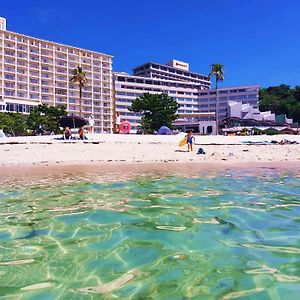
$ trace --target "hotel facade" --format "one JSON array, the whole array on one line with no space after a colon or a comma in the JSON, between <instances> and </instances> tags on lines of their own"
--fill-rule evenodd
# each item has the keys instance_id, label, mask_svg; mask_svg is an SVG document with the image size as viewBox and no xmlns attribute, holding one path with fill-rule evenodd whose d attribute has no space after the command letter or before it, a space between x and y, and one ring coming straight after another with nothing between
<instances>
[{"instance_id":1,"label":"hotel facade","mask_svg":"<svg viewBox=\"0 0 300 300\"><path fill-rule=\"evenodd\" d=\"M69 82L73 71L78 66L82 66L87 78L87 84L82 91L82 117L87 119L92 113L94 118L96 132L112 132L113 126L114 105L113 90L112 61L112 56L97 52L78 48L44 40L12 32L6 30L6 20L0 17L0 111L13 112L17 112L28 114L32 108L40 104L46 104L50 106L54 106L65 105L69 114L79 115L79 88L77 84Z\"/></svg>"},{"instance_id":2,"label":"hotel facade","mask_svg":"<svg viewBox=\"0 0 300 300\"><path fill-rule=\"evenodd\" d=\"M177 112L179 117L174 124L179 129L184 130L187 128L192 128L196 131L207 134L215 132L216 96L216 89L210 89L210 82L207 76L197 73L189 72L189 65L184 62L174 60L164 65L153 62L146 63L133 69L133 76L126 73L118 72L114 72L115 100L115 110L119 112L123 120L128 120L132 126L132 132L135 132L140 124L141 115L130 111L128 109L135 98L140 97L145 93L157 94L166 93L177 101L180 106ZM228 117L228 101L234 101L252 105L254 108L258 108L258 101L259 85L252 85L250 86L242 86L223 88L218 88L218 119L222 120Z\"/></svg>"}]
</instances>

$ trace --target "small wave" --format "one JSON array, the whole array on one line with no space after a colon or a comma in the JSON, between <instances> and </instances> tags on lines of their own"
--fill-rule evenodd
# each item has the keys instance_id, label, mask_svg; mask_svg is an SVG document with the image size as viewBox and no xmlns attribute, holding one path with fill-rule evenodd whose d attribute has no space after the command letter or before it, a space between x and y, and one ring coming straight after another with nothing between
<instances>
[{"instance_id":1,"label":"small wave","mask_svg":"<svg viewBox=\"0 0 300 300\"><path fill-rule=\"evenodd\" d=\"M249 290L245 290L236 292L232 292L228 294L221 298L223 300L232 299L241 297L246 296L253 294L258 293L264 290L266 288L257 288L255 289Z\"/></svg>"},{"instance_id":2,"label":"small wave","mask_svg":"<svg viewBox=\"0 0 300 300\"><path fill-rule=\"evenodd\" d=\"M300 250L299 248L284 246L275 246L263 245L255 244L243 243L245 244L241 244L241 246L249 248L259 249L264 250L277 252L284 253L300 254Z\"/></svg>"},{"instance_id":3,"label":"small wave","mask_svg":"<svg viewBox=\"0 0 300 300\"><path fill-rule=\"evenodd\" d=\"M17 265L28 264L34 262L34 259L24 259L20 260L7 261L3 261L1 262L0 260L0 265L4 266L13 265Z\"/></svg>"},{"instance_id":4,"label":"small wave","mask_svg":"<svg viewBox=\"0 0 300 300\"><path fill-rule=\"evenodd\" d=\"M135 277L137 273L137 270L133 269L115 280L112 281L108 283L101 284L101 285L83 288L78 289L76 290L82 293L95 293L100 294L107 293L120 288L120 287L124 286L124 285Z\"/></svg>"},{"instance_id":5,"label":"small wave","mask_svg":"<svg viewBox=\"0 0 300 300\"><path fill-rule=\"evenodd\" d=\"M40 289L47 288L51 288L55 285L53 283L49 282L42 282L44 283L39 283L31 285L26 286L21 288L22 291L28 291Z\"/></svg>"},{"instance_id":6,"label":"small wave","mask_svg":"<svg viewBox=\"0 0 300 300\"><path fill-rule=\"evenodd\" d=\"M179 231L177 232L183 231L187 228L183 226L182 227L170 226L156 226L156 228L164 230L175 231Z\"/></svg>"}]
</instances>

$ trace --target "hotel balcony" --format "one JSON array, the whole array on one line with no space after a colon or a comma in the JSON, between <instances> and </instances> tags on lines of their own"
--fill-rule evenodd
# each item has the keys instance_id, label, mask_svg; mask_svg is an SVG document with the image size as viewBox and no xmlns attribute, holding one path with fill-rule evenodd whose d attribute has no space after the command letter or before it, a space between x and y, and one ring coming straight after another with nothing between
<instances>
[{"instance_id":1,"label":"hotel balcony","mask_svg":"<svg viewBox=\"0 0 300 300\"><path fill-rule=\"evenodd\" d=\"M5 65L4 70L4 72L7 73L15 73L16 70L14 66L6 67Z\"/></svg>"},{"instance_id":2,"label":"hotel balcony","mask_svg":"<svg viewBox=\"0 0 300 300\"><path fill-rule=\"evenodd\" d=\"M27 74L25 75L18 74L17 79L18 82L27 83L27 78L28 78Z\"/></svg>"},{"instance_id":3,"label":"hotel balcony","mask_svg":"<svg viewBox=\"0 0 300 300\"><path fill-rule=\"evenodd\" d=\"M13 51L5 51L4 54L4 58L5 56L12 57L14 58L15 56L15 52Z\"/></svg>"},{"instance_id":4,"label":"hotel balcony","mask_svg":"<svg viewBox=\"0 0 300 300\"><path fill-rule=\"evenodd\" d=\"M15 48L15 42L13 41L9 41L11 42L4 42L4 43L3 47L7 49L11 49Z\"/></svg>"},{"instance_id":5,"label":"hotel balcony","mask_svg":"<svg viewBox=\"0 0 300 300\"><path fill-rule=\"evenodd\" d=\"M40 81L35 79L36 78L30 78L30 85L40 85Z\"/></svg>"},{"instance_id":6,"label":"hotel balcony","mask_svg":"<svg viewBox=\"0 0 300 300\"><path fill-rule=\"evenodd\" d=\"M27 47L28 46L27 42L28 41L22 38L18 37L17 39L17 43L18 45L21 44L23 46L27 45L25 46Z\"/></svg>"},{"instance_id":7,"label":"hotel balcony","mask_svg":"<svg viewBox=\"0 0 300 300\"><path fill-rule=\"evenodd\" d=\"M53 66L54 62L53 64L53 60L48 60L50 59L41 57L41 61L40 59L42 65L45 64L45 65L49 65Z\"/></svg>"},{"instance_id":8,"label":"hotel balcony","mask_svg":"<svg viewBox=\"0 0 300 300\"><path fill-rule=\"evenodd\" d=\"M15 81L15 76L13 75L10 76L12 77L5 75L4 80L5 81Z\"/></svg>"},{"instance_id":9,"label":"hotel balcony","mask_svg":"<svg viewBox=\"0 0 300 300\"><path fill-rule=\"evenodd\" d=\"M17 66L21 68L28 68L28 62L27 61L19 60L17 62Z\"/></svg>"},{"instance_id":10,"label":"hotel balcony","mask_svg":"<svg viewBox=\"0 0 300 300\"><path fill-rule=\"evenodd\" d=\"M43 49L40 53L42 57L43 56L49 58L53 58L54 54L52 51L45 51Z\"/></svg>"},{"instance_id":11,"label":"hotel balcony","mask_svg":"<svg viewBox=\"0 0 300 300\"><path fill-rule=\"evenodd\" d=\"M25 91L27 92L28 88L27 90L27 86L22 87L18 86L17 89L18 87L18 91L26 92Z\"/></svg>"},{"instance_id":12,"label":"hotel balcony","mask_svg":"<svg viewBox=\"0 0 300 300\"><path fill-rule=\"evenodd\" d=\"M35 47L38 47L34 49L30 47L29 50L29 54L35 54L39 55L39 51L38 46Z\"/></svg>"},{"instance_id":13,"label":"hotel balcony","mask_svg":"<svg viewBox=\"0 0 300 300\"><path fill-rule=\"evenodd\" d=\"M16 62L14 58L13 59L11 58L4 58L4 63L6 64L15 65L15 61Z\"/></svg>"}]
</instances>

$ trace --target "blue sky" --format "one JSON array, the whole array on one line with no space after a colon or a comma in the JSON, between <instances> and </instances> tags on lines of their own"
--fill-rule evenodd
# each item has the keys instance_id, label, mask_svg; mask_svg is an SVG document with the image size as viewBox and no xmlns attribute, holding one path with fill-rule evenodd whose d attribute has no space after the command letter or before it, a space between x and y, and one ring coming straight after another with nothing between
<instances>
[{"instance_id":1,"label":"blue sky","mask_svg":"<svg viewBox=\"0 0 300 300\"><path fill-rule=\"evenodd\" d=\"M6 18L8 30L58 42L107 53L114 56L114 70L130 72L133 67L148 61L164 63L173 58L189 62L191 71L207 74L211 63L223 63L225 67L225 80L222 86L229 86L245 84L259 84L263 87L284 83L292 86L300 85L300 40L299 36L300 26L300 0L294 0L169 0L128 0L124 1L92 0L79 1L61 0L42 1L38 0L26 1L14 0L1 2L0 15Z\"/></svg>"}]
</instances>

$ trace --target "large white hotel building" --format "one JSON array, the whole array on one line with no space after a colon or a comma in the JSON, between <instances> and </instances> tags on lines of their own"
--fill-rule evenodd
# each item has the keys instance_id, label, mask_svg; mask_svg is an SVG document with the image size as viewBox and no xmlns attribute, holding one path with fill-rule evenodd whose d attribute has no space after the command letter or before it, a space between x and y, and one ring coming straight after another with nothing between
<instances>
[{"instance_id":1,"label":"large white hotel building","mask_svg":"<svg viewBox=\"0 0 300 300\"><path fill-rule=\"evenodd\" d=\"M36 38L12 32L6 30L6 20L0 17L0 111L28 113L32 107L36 106L43 103L52 106L65 105L70 114L79 114L79 90L78 85L70 82L70 78L74 69L78 66L82 66L87 78L87 85L83 88L82 97L82 116L87 119L91 113L94 115L96 132L112 132L113 126L114 103L113 94L112 63L112 56L101 53L43 40Z\"/></svg>"},{"instance_id":2,"label":"large white hotel building","mask_svg":"<svg viewBox=\"0 0 300 300\"><path fill-rule=\"evenodd\" d=\"M184 130L186 124L197 132L198 128L201 133L211 133L201 129L199 121L205 122L209 125L214 126L216 107L216 93L215 89L210 89L210 82L208 76L192 72L190 72L188 63L182 62L177 60L173 60L165 65L154 62L149 62L133 69L133 75L121 72L114 72L115 96L115 110L119 112L122 118L131 122L133 132L135 132L140 124L141 115L130 111L128 109L135 98L143 96L144 93L149 93L156 94L165 93L174 98L180 106L178 110L179 118L175 123L175 126ZM227 118L227 108L229 101L243 102L241 104L249 104L255 108L258 108L258 101L259 85L252 85L250 86L242 86L223 88L218 89L218 119L221 120Z\"/></svg>"}]
</instances>

